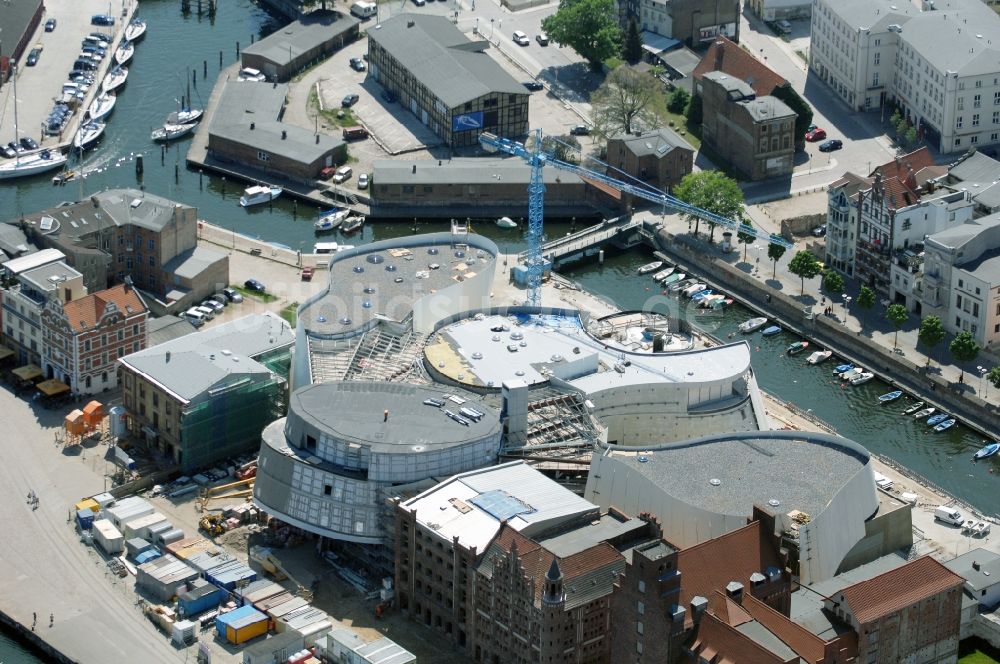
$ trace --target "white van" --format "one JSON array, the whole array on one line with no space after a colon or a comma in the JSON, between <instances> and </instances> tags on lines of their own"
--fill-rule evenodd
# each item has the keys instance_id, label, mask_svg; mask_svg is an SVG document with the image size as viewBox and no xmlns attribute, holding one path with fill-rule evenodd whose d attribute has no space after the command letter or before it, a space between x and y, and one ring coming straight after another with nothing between
<instances>
[{"instance_id":1,"label":"white van","mask_svg":"<svg viewBox=\"0 0 1000 664\"><path fill-rule=\"evenodd\" d=\"M209 307L203 306L197 306L192 308L200 313L208 320L214 319L215 315L215 311Z\"/></svg>"},{"instance_id":2,"label":"white van","mask_svg":"<svg viewBox=\"0 0 1000 664\"><path fill-rule=\"evenodd\" d=\"M191 322L196 327L204 325L207 320L206 316L196 308L192 307L183 313L182 316Z\"/></svg>"},{"instance_id":3,"label":"white van","mask_svg":"<svg viewBox=\"0 0 1000 664\"><path fill-rule=\"evenodd\" d=\"M512 40L517 44L523 46L527 46L531 43L525 32L519 31L514 31L512 36Z\"/></svg>"},{"instance_id":4,"label":"white van","mask_svg":"<svg viewBox=\"0 0 1000 664\"><path fill-rule=\"evenodd\" d=\"M941 506L936 508L934 515L936 519L948 524L960 526L963 524L963 516L957 509Z\"/></svg>"},{"instance_id":5,"label":"white van","mask_svg":"<svg viewBox=\"0 0 1000 664\"><path fill-rule=\"evenodd\" d=\"M371 2L360 0L351 4L350 13L361 19L366 19L376 15L377 13L377 6L375 2Z\"/></svg>"}]
</instances>

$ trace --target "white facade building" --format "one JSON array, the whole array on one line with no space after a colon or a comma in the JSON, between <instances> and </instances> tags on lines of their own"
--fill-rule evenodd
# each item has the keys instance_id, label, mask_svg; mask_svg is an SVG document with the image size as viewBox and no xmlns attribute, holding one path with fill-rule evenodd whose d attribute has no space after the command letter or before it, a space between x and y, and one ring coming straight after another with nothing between
<instances>
[{"instance_id":1,"label":"white facade building","mask_svg":"<svg viewBox=\"0 0 1000 664\"><path fill-rule=\"evenodd\" d=\"M860 191L871 187L871 179L846 172L843 177L828 186L828 206L825 263L846 276L853 276L854 268L859 216L858 200Z\"/></svg>"},{"instance_id":2,"label":"white facade building","mask_svg":"<svg viewBox=\"0 0 1000 664\"><path fill-rule=\"evenodd\" d=\"M923 139L943 152L961 151L969 147L1000 143L1000 17L979 0L952 0L946 3L925 2L922 10L910 2L895 0L815 0L812 14L810 68L854 109L879 112L894 99Z\"/></svg>"}]
</instances>

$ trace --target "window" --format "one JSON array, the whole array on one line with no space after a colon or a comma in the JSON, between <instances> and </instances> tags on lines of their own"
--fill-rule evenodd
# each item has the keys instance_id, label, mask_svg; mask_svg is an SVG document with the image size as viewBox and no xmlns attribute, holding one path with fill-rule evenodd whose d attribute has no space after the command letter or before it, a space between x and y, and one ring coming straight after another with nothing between
<instances>
[{"instance_id":1,"label":"window","mask_svg":"<svg viewBox=\"0 0 1000 664\"><path fill-rule=\"evenodd\" d=\"M976 82L975 80L975 87L977 88L981 88L982 86L982 82L981 80L977 80ZM979 96L980 95L977 95L977 99Z\"/></svg>"},{"instance_id":2,"label":"window","mask_svg":"<svg viewBox=\"0 0 1000 664\"><path fill-rule=\"evenodd\" d=\"M644 632L644 627L643 623L640 621L636 623L636 629L638 634L642 635Z\"/></svg>"},{"instance_id":3,"label":"window","mask_svg":"<svg viewBox=\"0 0 1000 664\"><path fill-rule=\"evenodd\" d=\"M874 55L873 64L877 66L878 65L880 64L880 54L881 53L877 52Z\"/></svg>"},{"instance_id":4,"label":"window","mask_svg":"<svg viewBox=\"0 0 1000 664\"><path fill-rule=\"evenodd\" d=\"M124 330L120 328L117 332L117 340L121 342L124 338Z\"/></svg>"},{"instance_id":5,"label":"window","mask_svg":"<svg viewBox=\"0 0 1000 664\"><path fill-rule=\"evenodd\" d=\"M873 75L873 79L872 84L873 87L877 87L879 84L879 72L875 72Z\"/></svg>"},{"instance_id":6,"label":"window","mask_svg":"<svg viewBox=\"0 0 1000 664\"><path fill-rule=\"evenodd\" d=\"M155 256L153 255L149 255L149 266L151 267L155 267Z\"/></svg>"},{"instance_id":7,"label":"window","mask_svg":"<svg viewBox=\"0 0 1000 664\"><path fill-rule=\"evenodd\" d=\"M84 351L88 353L91 349L91 342L88 338L84 343Z\"/></svg>"},{"instance_id":8,"label":"window","mask_svg":"<svg viewBox=\"0 0 1000 664\"><path fill-rule=\"evenodd\" d=\"M973 144L977 144L978 142L979 137L977 136L974 136L970 137L970 143Z\"/></svg>"},{"instance_id":9,"label":"window","mask_svg":"<svg viewBox=\"0 0 1000 664\"><path fill-rule=\"evenodd\" d=\"M636 650L637 654L642 654L643 652L643 645L641 641L637 641L636 646Z\"/></svg>"},{"instance_id":10,"label":"window","mask_svg":"<svg viewBox=\"0 0 1000 664\"><path fill-rule=\"evenodd\" d=\"M960 129L963 127L963 116L958 116L956 119L956 127Z\"/></svg>"},{"instance_id":11,"label":"window","mask_svg":"<svg viewBox=\"0 0 1000 664\"><path fill-rule=\"evenodd\" d=\"M980 108L981 106L981 96L980 94L976 94L973 99L973 107L976 108Z\"/></svg>"},{"instance_id":12,"label":"window","mask_svg":"<svg viewBox=\"0 0 1000 664\"><path fill-rule=\"evenodd\" d=\"M639 580L638 583L638 591L641 593L645 593L645 583L643 580Z\"/></svg>"},{"instance_id":13,"label":"window","mask_svg":"<svg viewBox=\"0 0 1000 664\"><path fill-rule=\"evenodd\" d=\"M640 615L644 615L644 604L642 601L638 601L637 604L637 614Z\"/></svg>"},{"instance_id":14,"label":"window","mask_svg":"<svg viewBox=\"0 0 1000 664\"><path fill-rule=\"evenodd\" d=\"M151 237L148 241L148 248L150 251L154 250L155 242L156 241L152 238Z\"/></svg>"},{"instance_id":15,"label":"window","mask_svg":"<svg viewBox=\"0 0 1000 664\"><path fill-rule=\"evenodd\" d=\"M964 98L962 97L958 97L957 100L957 110L964 110Z\"/></svg>"},{"instance_id":16,"label":"window","mask_svg":"<svg viewBox=\"0 0 1000 664\"><path fill-rule=\"evenodd\" d=\"M134 336L138 336L139 334L139 326L138 324L134 324L132 328L132 335Z\"/></svg>"},{"instance_id":17,"label":"window","mask_svg":"<svg viewBox=\"0 0 1000 664\"><path fill-rule=\"evenodd\" d=\"M402 192L405 193L413 193L414 191L414 186L410 185L404 185L402 188Z\"/></svg>"},{"instance_id":18,"label":"window","mask_svg":"<svg viewBox=\"0 0 1000 664\"><path fill-rule=\"evenodd\" d=\"M972 126L979 126L980 116L979 114L973 114L972 119Z\"/></svg>"},{"instance_id":19,"label":"window","mask_svg":"<svg viewBox=\"0 0 1000 664\"><path fill-rule=\"evenodd\" d=\"M270 157L269 154L263 151L258 151L257 154L257 159L261 161L269 161Z\"/></svg>"}]
</instances>

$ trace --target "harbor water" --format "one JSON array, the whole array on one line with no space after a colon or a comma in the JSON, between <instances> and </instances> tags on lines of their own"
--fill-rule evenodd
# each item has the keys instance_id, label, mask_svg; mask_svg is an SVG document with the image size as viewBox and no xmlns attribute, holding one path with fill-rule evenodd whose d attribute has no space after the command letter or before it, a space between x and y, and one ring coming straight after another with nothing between
<instances>
[{"instance_id":1,"label":"harbor water","mask_svg":"<svg viewBox=\"0 0 1000 664\"><path fill-rule=\"evenodd\" d=\"M308 251L316 240L312 225L318 210L283 197L271 205L244 210L237 202L245 184L191 171L184 166L188 140L182 139L163 151L148 136L189 92L191 106L204 107L221 66L231 65L237 58L237 49L276 30L284 22L247 0L219 3L215 18L182 13L180 2L150 1L141 3L137 15L149 22L147 36L137 45L129 76L100 144L85 154L82 166L87 175L62 187L52 186L50 174L0 185L0 211L7 220L108 188L135 187L198 207L200 218L236 232ZM786 334L764 339L757 333L746 338L753 348L754 368L762 388L828 422L842 434L910 468L988 514L1000 513L1000 496L992 470L1000 472L995 460L973 465L970 456L984 441L961 425L938 435L922 424L900 414L910 401L904 400L882 407L875 405L878 395L890 389L876 380L859 387L845 387L832 374L833 360L815 368L806 364L805 354L789 358L783 350L794 339ZM650 278L636 275L638 266L650 260L647 251L608 255L602 265L593 259L570 267L565 273L584 287L627 310L648 307L677 311L678 300L661 297ZM407 220L366 224L362 234L347 239L334 234L322 239L354 244L446 228L443 221ZM724 339L751 314L735 305L717 318L693 318L693 323ZM493 238L504 252L524 250L523 228L504 230L487 220L473 223L473 230ZM0 662L39 662L0 637ZM556 237L574 229L572 221L546 222L547 236ZM135 173L136 156L143 155L144 173L140 180Z\"/></svg>"}]
</instances>

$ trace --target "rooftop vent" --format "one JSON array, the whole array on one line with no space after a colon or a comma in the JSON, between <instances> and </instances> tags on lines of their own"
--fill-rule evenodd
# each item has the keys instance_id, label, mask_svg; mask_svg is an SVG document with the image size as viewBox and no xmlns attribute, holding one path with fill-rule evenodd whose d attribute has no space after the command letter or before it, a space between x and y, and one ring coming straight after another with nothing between
<instances>
[{"instance_id":1,"label":"rooftop vent","mask_svg":"<svg viewBox=\"0 0 1000 664\"><path fill-rule=\"evenodd\" d=\"M722 481L716 478L713 478L709 480L709 484L713 486L721 486Z\"/></svg>"},{"instance_id":2,"label":"rooftop vent","mask_svg":"<svg viewBox=\"0 0 1000 664\"><path fill-rule=\"evenodd\" d=\"M768 500L768 504L772 507L776 507L780 506L780 501L774 498L772 498Z\"/></svg>"},{"instance_id":3,"label":"rooftop vent","mask_svg":"<svg viewBox=\"0 0 1000 664\"><path fill-rule=\"evenodd\" d=\"M357 265L353 267L353 272L358 273L363 273L364 271L364 266L358 265Z\"/></svg>"},{"instance_id":4,"label":"rooftop vent","mask_svg":"<svg viewBox=\"0 0 1000 664\"><path fill-rule=\"evenodd\" d=\"M343 325L349 325L353 322L350 318L346 317L339 318L339 322Z\"/></svg>"},{"instance_id":5,"label":"rooftop vent","mask_svg":"<svg viewBox=\"0 0 1000 664\"><path fill-rule=\"evenodd\" d=\"M438 255L439 251L436 247L432 247L428 249L427 253L430 255Z\"/></svg>"},{"instance_id":6,"label":"rooftop vent","mask_svg":"<svg viewBox=\"0 0 1000 664\"><path fill-rule=\"evenodd\" d=\"M384 269L388 272L394 272L398 269L395 265L391 264L387 264Z\"/></svg>"},{"instance_id":7,"label":"rooftop vent","mask_svg":"<svg viewBox=\"0 0 1000 664\"><path fill-rule=\"evenodd\" d=\"M727 596L737 601L741 601L744 588L743 584L737 581L731 581L726 587L726 592Z\"/></svg>"},{"instance_id":8,"label":"rooftop vent","mask_svg":"<svg viewBox=\"0 0 1000 664\"><path fill-rule=\"evenodd\" d=\"M372 294L376 292L375 288L371 286L370 286L363 288L363 292L367 294Z\"/></svg>"},{"instance_id":9,"label":"rooftop vent","mask_svg":"<svg viewBox=\"0 0 1000 664\"><path fill-rule=\"evenodd\" d=\"M376 264L384 262L384 257L379 254L370 254L366 257L366 261L373 264Z\"/></svg>"}]
</instances>

